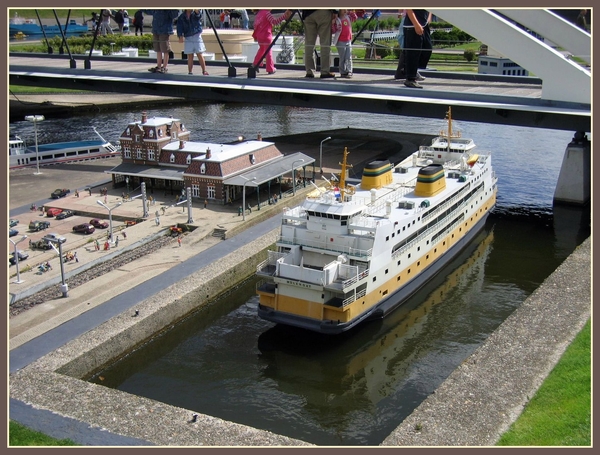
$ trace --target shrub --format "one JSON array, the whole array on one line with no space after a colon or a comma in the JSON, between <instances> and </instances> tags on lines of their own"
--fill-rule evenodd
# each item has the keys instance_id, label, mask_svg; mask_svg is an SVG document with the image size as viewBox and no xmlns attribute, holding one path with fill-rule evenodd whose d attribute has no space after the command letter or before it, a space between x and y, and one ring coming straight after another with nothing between
<instances>
[{"instance_id":1,"label":"shrub","mask_svg":"<svg viewBox=\"0 0 600 455\"><path fill-rule=\"evenodd\" d=\"M471 62L475 59L476 55L475 51L470 49L468 49L464 51L463 55L465 59L469 62Z\"/></svg>"}]
</instances>

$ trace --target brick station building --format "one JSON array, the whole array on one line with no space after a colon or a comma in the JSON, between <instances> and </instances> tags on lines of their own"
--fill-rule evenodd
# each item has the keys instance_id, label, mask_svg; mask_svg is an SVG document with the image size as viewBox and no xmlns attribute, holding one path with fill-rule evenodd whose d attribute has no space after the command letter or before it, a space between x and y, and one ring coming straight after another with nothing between
<instances>
[{"instance_id":1,"label":"brick station building","mask_svg":"<svg viewBox=\"0 0 600 455\"><path fill-rule=\"evenodd\" d=\"M315 160L299 152L284 156L272 142L263 141L260 137L255 140L241 139L235 142L225 144L190 141L190 132L180 120L170 117L149 117L143 111L141 120L130 122L119 137L123 162L106 172L112 174L113 187L122 187L131 192L130 196L140 192L139 186L144 181L148 195L158 190L173 195L184 195L187 188L191 189L192 198L219 204L231 203L242 198L242 191L251 192L265 190L269 197L274 190L281 194L286 183L291 184L293 170L298 178L303 170Z\"/></svg>"}]
</instances>

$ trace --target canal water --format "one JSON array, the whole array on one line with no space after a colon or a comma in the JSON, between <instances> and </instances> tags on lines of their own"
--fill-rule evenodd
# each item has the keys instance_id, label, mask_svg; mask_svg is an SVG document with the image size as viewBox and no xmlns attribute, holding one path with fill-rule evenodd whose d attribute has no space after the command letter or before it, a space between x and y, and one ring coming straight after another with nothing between
<instances>
[{"instance_id":1,"label":"canal water","mask_svg":"<svg viewBox=\"0 0 600 455\"><path fill-rule=\"evenodd\" d=\"M491 150L499 188L497 206L477 239L426 287L386 319L367 323L342 336L330 337L273 324L257 318L256 279L249 280L89 380L105 386L320 445L378 445L406 417L535 290L590 232L590 208L553 207L552 198L565 149L572 136L570 132L459 122L453 124L467 137L473 137L481 150ZM443 120L413 118L282 107L210 104L147 111L149 116L169 116L182 119L192 134L192 140L233 141L238 135L271 137L350 127L386 131L435 134L444 128ZM94 125L102 135L115 143L128 122L141 116L134 111L45 121L39 125L39 141L80 139ZM23 136L33 135L31 125L25 122L10 125ZM458 109L452 115L460 120Z\"/></svg>"}]
</instances>

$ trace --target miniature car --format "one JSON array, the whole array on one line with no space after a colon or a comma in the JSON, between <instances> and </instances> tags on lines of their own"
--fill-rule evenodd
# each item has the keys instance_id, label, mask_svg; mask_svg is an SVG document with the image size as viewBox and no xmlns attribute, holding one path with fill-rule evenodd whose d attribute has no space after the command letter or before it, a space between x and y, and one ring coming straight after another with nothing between
<instances>
[{"instance_id":1,"label":"miniature car","mask_svg":"<svg viewBox=\"0 0 600 455\"><path fill-rule=\"evenodd\" d=\"M25 252L21 250L18 250L17 253L19 262L23 261L29 257L28 253ZM16 262L15 256L14 252L9 255L9 263L13 266Z\"/></svg>"},{"instance_id":2,"label":"miniature car","mask_svg":"<svg viewBox=\"0 0 600 455\"><path fill-rule=\"evenodd\" d=\"M46 235L45 234L44 239L51 239L56 242L61 243L61 244L66 242L66 238L64 237L62 237L55 233L50 233Z\"/></svg>"},{"instance_id":3,"label":"miniature car","mask_svg":"<svg viewBox=\"0 0 600 455\"><path fill-rule=\"evenodd\" d=\"M16 219L10 219L9 222L9 228L11 228L17 226L19 223L20 222Z\"/></svg>"},{"instance_id":4,"label":"miniature car","mask_svg":"<svg viewBox=\"0 0 600 455\"><path fill-rule=\"evenodd\" d=\"M47 217L54 217L60 214L63 210L58 208L49 208L46 213L47 215Z\"/></svg>"},{"instance_id":5,"label":"miniature car","mask_svg":"<svg viewBox=\"0 0 600 455\"><path fill-rule=\"evenodd\" d=\"M39 239L41 240L34 241L30 241L29 245L30 249L33 249L48 250L52 248L51 244L47 240Z\"/></svg>"},{"instance_id":6,"label":"miniature car","mask_svg":"<svg viewBox=\"0 0 600 455\"><path fill-rule=\"evenodd\" d=\"M96 218L90 220L89 224L93 225L95 228L104 229L109 227L109 224L106 222Z\"/></svg>"},{"instance_id":7,"label":"miniature car","mask_svg":"<svg viewBox=\"0 0 600 455\"><path fill-rule=\"evenodd\" d=\"M29 224L29 230L32 231L36 232L38 231L47 229L50 225L50 221L35 221L31 220Z\"/></svg>"},{"instance_id":8,"label":"miniature car","mask_svg":"<svg viewBox=\"0 0 600 455\"><path fill-rule=\"evenodd\" d=\"M12 237L18 235L19 231L15 229L11 229L13 228L9 229L9 237Z\"/></svg>"},{"instance_id":9,"label":"miniature car","mask_svg":"<svg viewBox=\"0 0 600 455\"><path fill-rule=\"evenodd\" d=\"M72 228L73 232L77 233L90 234L94 232L95 232L95 230L94 226L88 223L84 223L75 226Z\"/></svg>"},{"instance_id":10,"label":"miniature car","mask_svg":"<svg viewBox=\"0 0 600 455\"><path fill-rule=\"evenodd\" d=\"M73 211L69 210L65 210L63 211L57 215L56 214L56 219L59 220L65 219L65 218L69 217L74 216L74 215Z\"/></svg>"},{"instance_id":11,"label":"miniature car","mask_svg":"<svg viewBox=\"0 0 600 455\"><path fill-rule=\"evenodd\" d=\"M60 188L55 190L51 193L51 198L56 199L64 197L69 193L70 193L70 190L65 188L61 189Z\"/></svg>"}]
</instances>

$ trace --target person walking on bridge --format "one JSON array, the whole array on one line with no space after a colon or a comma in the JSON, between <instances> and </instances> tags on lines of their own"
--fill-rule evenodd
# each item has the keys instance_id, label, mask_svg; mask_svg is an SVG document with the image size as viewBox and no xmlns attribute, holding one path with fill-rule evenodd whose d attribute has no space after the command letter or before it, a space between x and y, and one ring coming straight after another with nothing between
<instances>
[{"instance_id":1,"label":"person walking on bridge","mask_svg":"<svg viewBox=\"0 0 600 455\"><path fill-rule=\"evenodd\" d=\"M254 10L255 14L253 38L258 42L259 48L254 58L253 65L257 71L263 57L266 61L266 70L268 74L274 74L276 71L273 59L271 47L271 43L273 39L272 30L273 26L279 24L290 17L292 13L292 10L287 10L278 17L273 16L269 10L264 9Z\"/></svg>"},{"instance_id":2,"label":"person walking on bridge","mask_svg":"<svg viewBox=\"0 0 600 455\"><path fill-rule=\"evenodd\" d=\"M174 34L173 23L179 14L179 10L175 9L163 9L157 10L147 9L142 12L152 16L153 49L156 53L157 57L157 62L156 67L150 68L149 71L155 73L167 73L168 69L169 54L171 51L169 36Z\"/></svg>"}]
</instances>

